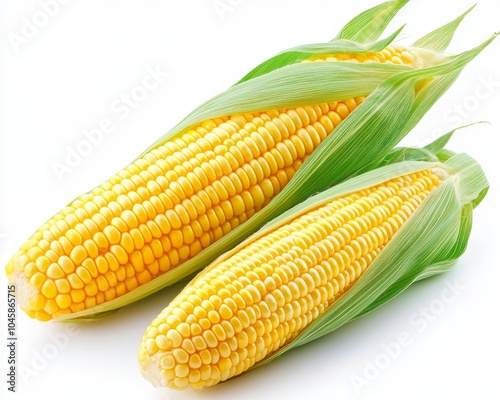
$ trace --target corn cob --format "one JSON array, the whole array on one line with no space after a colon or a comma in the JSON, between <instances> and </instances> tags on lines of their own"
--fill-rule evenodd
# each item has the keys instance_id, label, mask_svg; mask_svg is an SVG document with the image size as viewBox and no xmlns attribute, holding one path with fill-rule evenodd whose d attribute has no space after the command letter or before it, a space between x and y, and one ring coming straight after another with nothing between
<instances>
[{"instance_id":1,"label":"corn cob","mask_svg":"<svg viewBox=\"0 0 500 400\"><path fill-rule=\"evenodd\" d=\"M432 165L338 197L323 196L321 201L312 201L306 206L299 207L286 218L280 218L261 233L250 238L235 250L215 261L186 286L176 298L156 317L146 331L139 349L139 360L143 375L155 385L179 389L187 388L200 389L239 375L289 345L315 321L350 292L370 269L383 252L397 252L398 243L407 241L410 247L419 247L408 238L416 232L425 230L417 219L425 214L430 226L441 218L439 230L451 221L449 233L438 232L439 240L431 240L430 248L414 250L418 256L402 262L409 264L415 259L424 264L428 254L436 254L455 244L462 205L451 201L446 205L447 197L443 192L454 193L464 203L470 201L484 191L487 184L481 171L475 171L475 183L469 182L471 166L478 167L469 159L460 185L450 167L457 165L454 158L449 165ZM378 290L377 285L363 287L367 296ZM429 204L443 206L438 212L429 211ZM404 226L408 237L397 236ZM399 165L391 165L397 174ZM414 266L408 265L407 269L411 274ZM420 210L427 200L427 210ZM452 243L446 243L449 234Z\"/></svg>"},{"instance_id":2,"label":"corn cob","mask_svg":"<svg viewBox=\"0 0 500 400\"><path fill-rule=\"evenodd\" d=\"M358 97L341 101L290 109L229 116L205 121L177 138L157 146L88 194L82 195L41 226L7 264L7 273L23 294L21 307L32 317L43 321L88 309L126 294L196 255L266 206L273 197L282 190L308 156L365 98ZM408 51L390 47L382 52L371 54L365 60L401 63L417 66L415 59ZM325 61L338 59L364 61L359 54L328 56Z\"/></svg>"},{"instance_id":3,"label":"corn cob","mask_svg":"<svg viewBox=\"0 0 500 400\"><path fill-rule=\"evenodd\" d=\"M316 153L315 149L336 135L330 134L342 121L346 121L370 93L387 78L404 71L425 71L426 67L447 60L436 53L430 58L428 50L389 47L381 51L361 51L355 43L331 42L322 51L306 52L313 63L283 64L283 69L262 75L237 85L203 105L127 167L98 187L69 204L33 234L7 264L6 270L10 282L16 286L20 306L29 316L41 320L103 315L167 285L161 278L168 275L179 279L194 271L192 266L175 275L169 275L196 259L198 269L223 252L222 247L212 246L244 223L282 193L301 165ZM359 155L351 167L328 177L328 185L338 182L388 152L448 87L438 82L429 86L425 105L411 108L410 102L416 97L413 82L404 93L397 83L387 84L376 97L401 110L397 116L389 109L385 110L381 103L370 106L377 111L368 118L359 117L339 135L339 140L350 145L362 136L378 143L365 147L366 158ZM434 69L427 77L445 74L447 82L454 78L456 71L489 43L485 43L456 67L444 64L441 73ZM330 159L337 158L341 166L352 152L348 147L325 154ZM257 229L262 222L252 218L254 224L237 235L244 238ZM308 79L297 96L296 78L305 72ZM373 124L385 123L384 140L379 140ZM253 89L272 90L272 95L262 95L262 102L247 98L258 98ZM331 89L332 73L340 77L338 91ZM367 86L350 86L353 76L367 82ZM298 192L319 191L326 186L302 187ZM406 125L401 123L403 111L411 118ZM311 101L310 93L318 93L315 97L326 101ZM196 258L211 249L210 257ZM359 65L346 68L348 61ZM396 91L401 98L388 95ZM380 42L368 48L380 48ZM341 47L347 51L330 51Z\"/></svg>"},{"instance_id":4,"label":"corn cob","mask_svg":"<svg viewBox=\"0 0 500 400\"><path fill-rule=\"evenodd\" d=\"M250 244L230 258L209 268L179 294L163 312L155 319L146 332L140 350L140 360L146 370L148 357L160 367L161 375L156 377L174 389L190 386L195 389L210 386L242 373L286 343L292 340L355 282L425 198L439 184L440 178L430 170L397 178L380 185L335 200L298 218Z\"/></svg>"}]
</instances>

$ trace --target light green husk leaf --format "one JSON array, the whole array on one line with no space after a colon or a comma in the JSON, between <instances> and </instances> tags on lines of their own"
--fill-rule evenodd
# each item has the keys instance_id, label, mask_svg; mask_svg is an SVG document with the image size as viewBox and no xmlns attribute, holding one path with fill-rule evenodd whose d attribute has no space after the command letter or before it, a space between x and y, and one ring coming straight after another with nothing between
<instances>
[{"instance_id":1,"label":"light green husk leaf","mask_svg":"<svg viewBox=\"0 0 500 400\"><path fill-rule=\"evenodd\" d=\"M476 6L474 5L454 20L447 24L433 31L416 41L413 45L413 47L418 47L427 49L432 50L437 53L443 53L449 45L453 37L455 32L464 18Z\"/></svg>"},{"instance_id":2,"label":"light green husk leaf","mask_svg":"<svg viewBox=\"0 0 500 400\"><path fill-rule=\"evenodd\" d=\"M294 340L265 359L256 364L254 368L265 364L289 350L307 343L335 330L344 324L373 310L391 299L414 282L449 270L457 259L465 250L471 229L473 204L483 197L489 186L481 167L472 158L465 154L457 154L444 163L438 162L405 161L376 169L349 180L311 198L286 212L279 218L271 222L255 235L242 243L235 251L245 246L250 241L292 220L303 213L320 206L336 198L377 184L399 176L429 168L440 168L446 171L449 175L438 187L434 189L414 213L393 237L357 282ZM218 261L225 259L225 254Z\"/></svg>"},{"instance_id":3,"label":"light green husk leaf","mask_svg":"<svg viewBox=\"0 0 500 400\"><path fill-rule=\"evenodd\" d=\"M289 183L269 204L250 219L186 262L130 292L113 300L83 311L63 316L59 320L73 320L83 317L90 320L102 313L117 309L147 296L196 273L222 254L230 250L266 223L312 195L358 174L374 160L382 160L422 117L456 78L465 65L475 57L493 40L494 36L481 45L452 58L447 63L419 70L408 69L402 65L401 72L377 83L377 74L389 75L400 67L386 64L308 63L291 65L233 87L203 105L170 133L167 138L196 122L220 115L227 115L265 109L277 109L333 101L366 94L366 85L374 89L373 93L321 143L311 156L307 159ZM415 93L422 81L428 82L426 87ZM332 85L331 79L338 83Z\"/></svg>"},{"instance_id":4,"label":"light green husk leaf","mask_svg":"<svg viewBox=\"0 0 500 400\"><path fill-rule=\"evenodd\" d=\"M387 79L402 72L413 70L410 66L376 63L365 63L323 62L321 63L300 63L290 65L232 87L201 105L151 147L155 147L159 144L171 139L192 126L208 119L228 115L257 112L264 110L281 109L341 100L370 94Z\"/></svg>"},{"instance_id":5,"label":"light green husk leaf","mask_svg":"<svg viewBox=\"0 0 500 400\"><path fill-rule=\"evenodd\" d=\"M427 151L435 154L439 157L440 153L448 143L457 130L463 129L477 124L488 123L484 121L479 121L473 123L461 126L439 137L431 143L422 148ZM445 159L438 158L442 161L446 161L449 157Z\"/></svg>"},{"instance_id":6,"label":"light green husk leaf","mask_svg":"<svg viewBox=\"0 0 500 400\"><path fill-rule=\"evenodd\" d=\"M357 172L358 175L383 166L403 161L439 161L444 162L453 156L455 153L444 148L457 130L465 128L476 124L483 123L482 121L458 127L439 137L435 140L422 148L412 147L397 147L391 150L386 156L379 160L376 160L366 166L361 170Z\"/></svg>"},{"instance_id":7,"label":"light green husk leaf","mask_svg":"<svg viewBox=\"0 0 500 400\"><path fill-rule=\"evenodd\" d=\"M376 6L361 13L355 17L342 29L334 40L338 40L342 39L355 41L361 43L369 43L378 39L390 22L403 6L407 4L410 0L396 0L394 1L389 1Z\"/></svg>"},{"instance_id":8,"label":"light green husk leaf","mask_svg":"<svg viewBox=\"0 0 500 400\"><path fill-rule=\"evenodd\" d=\"M388 38L384 40L377 42L380 36L393 18L397 13L409 0L396 0L383 3L359 14L348 23L333 40L328 43L324 43L300 46L292 48L282 52L260 64L241 79L238 83L246 81L280 68L320 54L351 53L358 53L371 51L375 52L380 51L392 43L402 29L401 28Z\"/></svg>"},{"instance_id":9,"label":"light green husk leaf","mask_svg":"<svg viewBox=\"0 0 500 400\"><path fill-rule=\"evenodd\" d=\"M354 53L375 52L381 51L392 43L400 33L404 26L403 26L385 39L371 43L365 44L343 39L337 39L330 42L303 45L292 48L280 53L259 65L242 78L237 84L250 80L276 70L322 54Z\"/></svg>"}]
</instances>

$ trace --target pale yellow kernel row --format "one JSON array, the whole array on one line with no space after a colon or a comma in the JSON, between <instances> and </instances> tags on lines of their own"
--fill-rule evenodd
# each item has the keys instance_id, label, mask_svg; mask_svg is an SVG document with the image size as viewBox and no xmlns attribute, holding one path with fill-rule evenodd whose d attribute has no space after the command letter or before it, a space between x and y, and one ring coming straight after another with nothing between
<instances>
[{"instance_id":1,"label":"pale yellow kernel row","mask_svg":"<svg viewBox=\"0 0 500 400\"><path fill-rule=\"evenodd\" d=\"M365 63L373 62L378 63L403 64L415 67L422 67L422 62L418 54L414 50L394 45L396 46L390 46L379 52L350 53L330 54L325 54L313 57L310 59L305 60L302 62L332 62L343 61Z\"/></svg>"}]
</instances>

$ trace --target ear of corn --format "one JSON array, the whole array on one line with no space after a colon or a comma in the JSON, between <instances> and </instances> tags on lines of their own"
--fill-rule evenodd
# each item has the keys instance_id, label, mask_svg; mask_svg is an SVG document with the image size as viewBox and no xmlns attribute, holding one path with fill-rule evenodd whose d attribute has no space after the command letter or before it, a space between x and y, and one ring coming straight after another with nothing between
<instances>
[{"instance_id":1,"label":"ear of corn","mask_svg":"<svg viewBox=\"0 0 500 400\"><path fill-rule=\"evenodd\" d=\"M321 62L296 63L253 78L234 86L200 106L126 168L92 191L78 198L40 228L17 252L6 268L10 280L17 288L20 305L30 316L40 320L96 318L146 296L195 272L257 230L263 224L309 196L349 177L371 162L385 156L446 90L466 64L478 54L489 42L453 58L447 58L418 49L412 53L390 48L377 55L377 47L372 46L369 56L378 62L365 63L360 57L360 45L345 43L340 40L312 47L304 53ZM352 55L339 54L339 49L352 48Z\"/></svg>"},{"instance_id":2,"label":"ear of corn","mask_svg":"<svg viewBox=\"0 0 500 400\"><path fill-rule=\"evenodd\" d=\"M352 179L305 201L271 222L256 234L216 260L188 284L174 300L155 318L143 337L139 352L139 362L144 376L155 384L178 389L189 387L199 389L223 381L268 362L290 349L304 344L336 329L343 324L368 312L394 297L414 281L445 271L464 250L468 239L474 202L481 198L489 185L479 165L466 154L452 156L446 163L408 161L379 168Z\"/></svg>"}]
</instances>

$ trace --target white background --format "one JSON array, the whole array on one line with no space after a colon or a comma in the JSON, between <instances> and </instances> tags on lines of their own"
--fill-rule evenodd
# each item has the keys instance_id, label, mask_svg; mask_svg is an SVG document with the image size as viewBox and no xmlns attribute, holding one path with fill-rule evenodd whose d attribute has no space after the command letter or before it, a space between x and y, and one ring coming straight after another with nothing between
<instances>
[{"instance_id":1,"label":"white background","mask_svg":"<svg viewBox=\"0 0 500 400\"><path fill-rule=\"evenodd\" d=\"M32 20L42 9L37 1L0 1L0 265L4 264L37 227L76 196L92 188L125 165L202 101L226 89L261 61L291 46L330 40L347 21L357 13L376 4L376 0L340 1L266 1L262 0L134 1L130 0L74 1L62 6L27 42L14 47L8 38L21 34L25 19ZM30 399L140 398L145 399L299 399L307 397L311 399L500 399L498 382L500 290L498 239L500 184L498 161L500 115L499 38L468 67L458 81L408 137L404 144L421 145L458 125L483 120L491 122L459 131L448 146L456 151L466 151L481 162L492 184L489 195L477 210L468 251L450 273L414 285L391 303L315 342L291 352L268 365L222 385L197 393L155 389L140 376L136 352L145 327L181 288L179 284L135 304L100 322L76 325L37 322L18 312L18 361L28 375L18 377L17 393L7 398ZM402 41L407 44L458 15L471 5L471 0L412 0L393 21L388 32L407 22ZM478 6L464 22L449 50L454 54L478 44L500 28L500 9L497 0L479 0ZM71 172L58 179L53 169L53 162L64 162L69 146L75 148L85 137L82 131L95 128L107 117L115 127ZM126 117L112 109L113 105L141 83L149 67L169 73ZM6 392L6 280L2 273L0 332L1 398ZM385 366L384 347L406 331L410 342ZM365 378L365 365L382 362L383 369L357 392L352 382L353 375ZM443 307L441 295L450 295L446 285L456 285L456 296ZM423 324L422 312L430 313L431 322ZM230 6L217 12L222 3Z\"/></svg>"}]
</instances>

